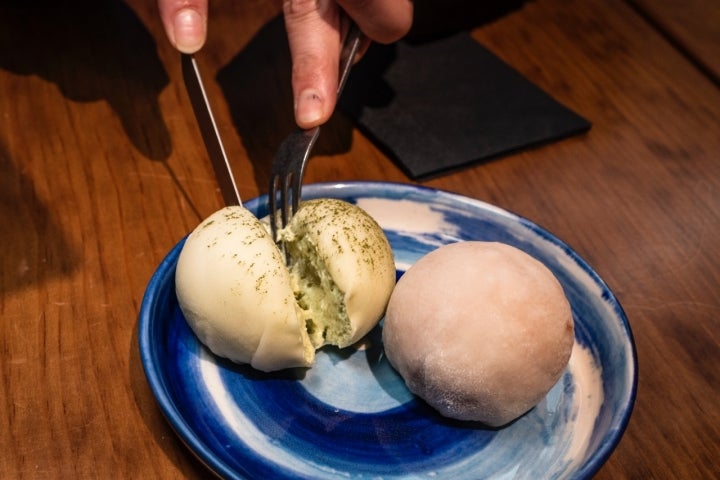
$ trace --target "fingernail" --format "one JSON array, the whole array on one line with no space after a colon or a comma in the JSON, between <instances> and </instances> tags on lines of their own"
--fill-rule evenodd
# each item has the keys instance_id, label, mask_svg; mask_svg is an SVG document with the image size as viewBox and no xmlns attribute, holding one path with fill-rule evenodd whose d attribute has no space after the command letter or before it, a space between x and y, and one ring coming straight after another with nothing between
<instances>
[{"instance_id":1,"label":"fingernail","mask_svg":"<svg viewBox=\"0 0 720 480\"><path fill-rule=\"evenodd\" d=\"M305 125L310 125L315 123L322 118L323 110L323 101L318 91L313 89L307 89L300 93L296 107L296 118L298 123Z\"/></svg>"},{"instance_id":2,"label":"fingernail","mask_svg":"<svg viewBox=\"0 0 720 480\"><path fill-rule=\"evenodd\" d=\"M185 53L194 53L202 47L205 39L205 27L204 22L201 16L197 11L190 9L186 9L177 13L174 19L175 40L177 49Z\"/></svg>"}]
</instances>

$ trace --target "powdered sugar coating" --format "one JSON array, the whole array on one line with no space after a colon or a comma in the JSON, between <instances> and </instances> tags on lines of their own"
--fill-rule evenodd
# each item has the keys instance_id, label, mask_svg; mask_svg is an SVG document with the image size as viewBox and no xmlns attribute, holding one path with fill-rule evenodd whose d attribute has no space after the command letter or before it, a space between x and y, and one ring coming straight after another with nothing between
<instances>
[{"instance_id":1,"label":"powdered sugar coating","mask_svg":"<svg viewBox=\"0 0 720 480\"><path fill-rule=\"evenodd\" d=\"M478 421L491 426L500 426L512 421L538 403L558 380L568 362L574 341L572 312L561 286L552 273L541 263L515 247L495 242L466 241L443 246L422 257L400 279L390 299L383 329L383 341L387 357L411 390L444 415L456 419Z\"/></svg>"}]
</instances>

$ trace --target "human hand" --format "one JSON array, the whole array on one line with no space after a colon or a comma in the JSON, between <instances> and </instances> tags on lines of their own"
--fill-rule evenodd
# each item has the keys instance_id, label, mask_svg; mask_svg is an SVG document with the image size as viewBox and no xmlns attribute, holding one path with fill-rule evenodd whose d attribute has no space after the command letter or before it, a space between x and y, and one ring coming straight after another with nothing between
<instances>
[{"instance_id":1,"label":"human hand","mask_svg":"<svg viewBox=\"0 0 720 480\"><path fill-rule=\"evenodd\" d=\"M368 39L382 43L390 43L404 36L412 25L413 7L412 0L283 0L283 10L292 60L292 85L296 123L302 128L311 128L327 121L335 108L339 69L339 60L343 35L348 27L347 16L353 20Z\"/></svg>"},{"instance_id":2,"label":"human hand","mask_svg":"<svg viewBox=\"0 0 720 480\"><path fill-rule=\"evenodd\" d=\"M404 36L412 25L413 7L412 0L283 0L283 11L293 65L292 72L292 85L296 123L302 128L310 128L327 122L335 107L342 36L347 29L347 16L355 22L368 39L382 43L390 43ZM175 48L184 53L194 53L202 47L206 37L208 0L158 0L159 11L168 38Z\"/></svg>"}]
</instances>

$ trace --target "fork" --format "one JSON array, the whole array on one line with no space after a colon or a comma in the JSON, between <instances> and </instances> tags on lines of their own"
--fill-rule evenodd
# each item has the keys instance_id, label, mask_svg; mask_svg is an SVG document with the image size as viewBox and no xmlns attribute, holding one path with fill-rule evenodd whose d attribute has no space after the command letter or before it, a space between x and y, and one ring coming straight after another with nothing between
<instances>
[{"instance_id":1,"label":"fork","mask_svg":"<svg viewBox=\"0 0 720 480\"><path fill-rule=\"evenodd\" d=\"M289 134L281 144L273 160L270 176L269 197L269 216L273 239L278 242L278 231L287 225L300 204L302 182L305 166L310 156L311 151L320 133L320 126L307 130L298 129ZM362 33L354 22L351 22L341 50L337 94L339 98L350 72L355 57L362 39Z\"/></svg>"}]
</instances>

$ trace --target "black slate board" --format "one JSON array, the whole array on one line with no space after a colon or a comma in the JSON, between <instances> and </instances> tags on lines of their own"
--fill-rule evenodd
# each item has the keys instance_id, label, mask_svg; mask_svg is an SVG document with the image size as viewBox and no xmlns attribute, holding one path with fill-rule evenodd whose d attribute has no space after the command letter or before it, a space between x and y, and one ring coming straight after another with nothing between
<instances>
[{"instance_id":1,"label":"black slate board","mask_svg":"<svg viewBox=\"0 0 720 480\"><path fill-rule=\"evenodd\" d=\"M445 38L421 43L402 41L389 46L374 44L352 71L339 105L377 145L396 161L409 177L415 180L437 175L475 163L586 131L591 127L589 122L545 93L478 43L465 31Z\"/></svg>"}]
</instances>

